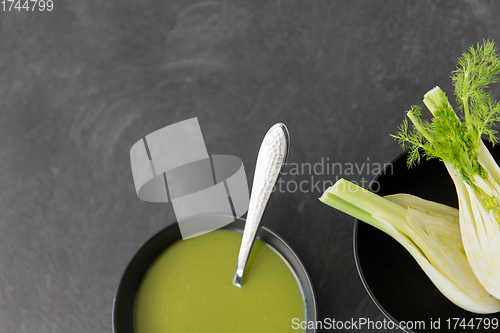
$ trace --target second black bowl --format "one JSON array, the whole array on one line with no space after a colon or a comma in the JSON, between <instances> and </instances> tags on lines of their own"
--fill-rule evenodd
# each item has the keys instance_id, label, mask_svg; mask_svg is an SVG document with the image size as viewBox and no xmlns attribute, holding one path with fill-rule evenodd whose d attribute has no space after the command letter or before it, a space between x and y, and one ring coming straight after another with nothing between
<instances>
[{"instance_id":1,"label":"second black bowl","mask_svg":"<svg viewBox=\"0 0 500 333\"><path fill-rule=\"evenodd\" d=\"M412 332L435 332L437 328L431 329L432 324L440 323L440 330L486 332L492 332L492 322L496 322L500 329L500 313L484 315L469 312L457 306L447 299L434 285L413 258L399 243L383 232L361 221L356 221L354 229L354 245L355 259L358 271L366 290L379 309L391 320L398 325L407 326L403 331ZM376 177L372 188L380 195L406 193L454 207L458 207L458 201L454 185L443 163L437 160L423 161L418 166L408 169L406 164L407 154L403 153L388 164L384 171ZM498 146L490 150L496 161L500 160L500 150ZM459 326L475 322L474 330L471 326ZM485 323L490 323L489 330Z\"/></svg>"}]
</instances>

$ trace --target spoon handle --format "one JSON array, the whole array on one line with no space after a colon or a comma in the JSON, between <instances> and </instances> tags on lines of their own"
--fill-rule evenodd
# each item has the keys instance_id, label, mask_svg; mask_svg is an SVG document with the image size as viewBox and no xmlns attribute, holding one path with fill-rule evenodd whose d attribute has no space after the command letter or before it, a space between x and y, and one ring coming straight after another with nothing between
<instances>
[{"instance_id":1,"label":"spoon handle","mask_svg":"<svg viewBox=\"0 0 500 333\"><path fill-rule=\"evenodd\" d=\"M278 123L271 127L265 136L262 143L258 154L253 182L247 217L243 234L242 241L238 257L236 273L233 282L234 286L241 287L243 275L249 256L255 240L256 234L260 224L263 213L278 178L279 174L287 159L290 145L290 139L288 130L284 124Z\"/></svg>"}]
</instances>

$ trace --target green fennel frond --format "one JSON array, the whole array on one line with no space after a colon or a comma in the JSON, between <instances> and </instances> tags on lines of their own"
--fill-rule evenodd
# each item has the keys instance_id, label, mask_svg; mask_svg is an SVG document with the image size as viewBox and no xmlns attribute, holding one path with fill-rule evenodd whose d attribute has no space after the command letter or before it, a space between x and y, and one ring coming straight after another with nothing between
<instances>
[{"instance_id":1,"label":"green fennel frond","mask_svg":"<svg viewBox=\"0 0 500 333\"><path fill-rule=\"evenodd\" d=\"M416 129L415 125L411 130L409 124L408 119L404 118L403 123L398 127L399 131L395 134L391 134L392 137L395 138L403 149L409 149L409 156L407 162L408 167L414 166L420 163L421 157L421 150L426 150L426 140L421 132ZM407 114L413 114L413 116L420 119L422 107L418 105L413 105ZM421 120L420 123L424 123Z\"/></svg>"},{"instance_id":2,"label":"green fennel frond","mask_svg":"<svg viewBox=\"0 0 500 333\"><path fill-rule=\"evenodd\" d=\"M492 128L494 122L500 120L500 110L497 102L493 101L490 92L487 90L491 84L499 82L500 66L500 58L497 53L497 49L493 41L485 40L482 45L478 44L475 50L472 46L468 53L464 53L457 61L457 69L453 72L452 81L455 88L455 96L459 107L459 111L463 113L468 130L478 146L482 135L485 135L496 144L495 132Z\"/></svg>"},{"instance_id":3,"label":"green fennel frond","mask_svg":"<svg viewBox=\"0 0 500 333\"><path fill-rule=\"evenodd\" d=\"M493 144L498 142L493 126L500 118L500 103L493 100L488 89L489 85L500 81L500 58L497 54L497 49L493 41L484 41L482 45L478 44L476 48L471 47L468 53L463 54L458 60L457 69L453 72L452 77L460 118L455 112L444 92L438 86L431 90L424 96L424 103L434 116L431 121L421 119L421 106L413 106L407 115L413 125L411 129L408 120L404 120L397 133L393 136L403 148L409 148L408 161L409 166L418 164L422 155L428 158L437 158L444 162L449 163L458 170L465 181L472 185L474 181L474 175L485 176L485 172L477 160L477 150L484 134Z\"/></svg>"}]
</instances>

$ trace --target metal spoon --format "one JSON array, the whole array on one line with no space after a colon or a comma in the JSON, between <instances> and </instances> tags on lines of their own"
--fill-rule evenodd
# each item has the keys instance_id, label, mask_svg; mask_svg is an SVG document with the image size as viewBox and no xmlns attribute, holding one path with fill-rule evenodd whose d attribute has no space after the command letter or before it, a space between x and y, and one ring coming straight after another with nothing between
<instances>
[{"instance_id":1,"label":"metal spoon","mask_svg":"<svg viewBox=\"0 0 500 333\"><path fill-rule=\"evenodd\" d=\"M286 162L288 155L290 143L290 138L288 130L284 124L278 123L271 127L265 136L262 143L258 154L247 217L243 234L242 241L238 257L236 273L232 284L241 288L242 280L245 269L261 220L264 211L280 172Z\"/></svg>"}]
</instances>

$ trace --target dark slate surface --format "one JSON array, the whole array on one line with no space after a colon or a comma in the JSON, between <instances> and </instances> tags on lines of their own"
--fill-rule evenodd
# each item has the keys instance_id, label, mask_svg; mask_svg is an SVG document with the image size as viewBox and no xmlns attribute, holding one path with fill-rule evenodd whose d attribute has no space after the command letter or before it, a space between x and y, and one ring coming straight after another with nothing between
<instances>
[{"instance_id":1,"label":"dark slate surface","mask_svg":"<svg viewBox=\"0 0 500 333\"><path fill-rule=\"evenodd\" d=\"M356 181L372 179L372 169L350 174L346 163L385 163L401 151L391 137L409 105L419 103L425 92L437 84L451 94L450 73L454 68L456 58L470 46L486 38L500 40L500 6L494 1L206 1L54 1L53 12L0 12L0 332L111 332L111 308L115 289L127 262L144 241L175 219L171 205L143 203L135 195L129 162L129 149L134 142L155 129L197 116L210 154L232 154L242 158L251 184L258 147L267 129L277 121L288 125L293 140L289 163L341 163L344 168L328 175L305 173L283 176L290 189L274 196L262 222L284 236L299 253L309 270L316 286L321 318L380 320L384 318L365 292L355 268L352 245L353 219L317 202L324 182L341 176ZM293 182L302 182L307 193L294 192ZM319 187L305 187L320 180Z\"/></svg>"}]
</instances>

